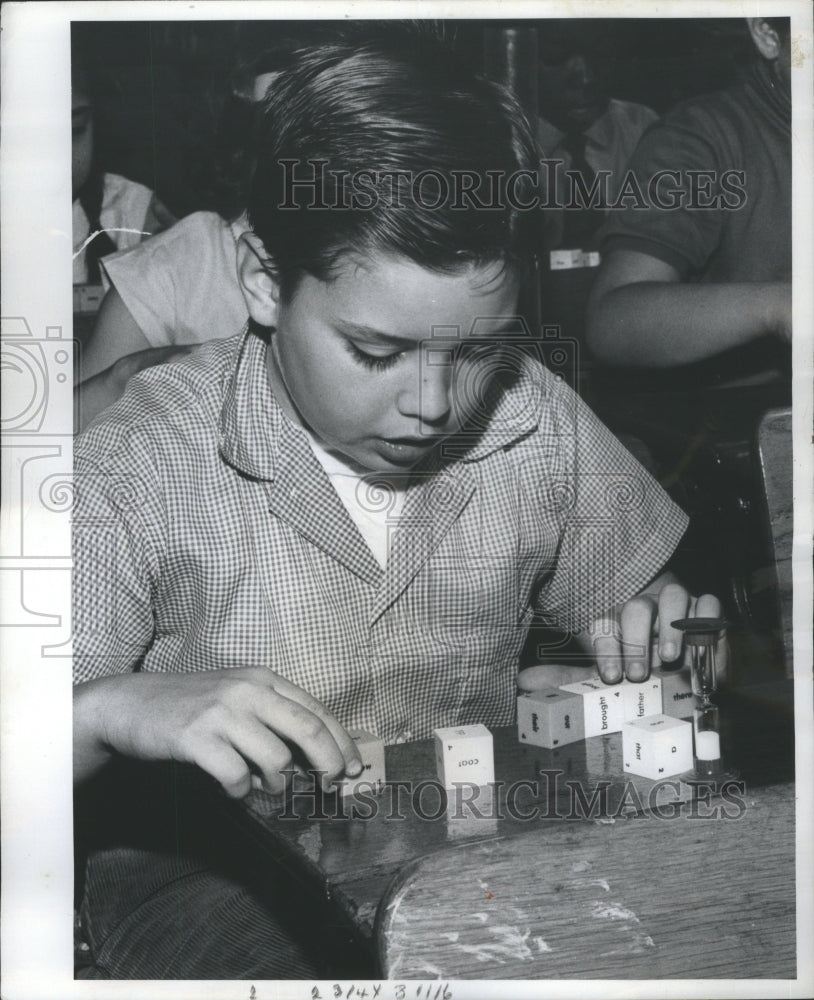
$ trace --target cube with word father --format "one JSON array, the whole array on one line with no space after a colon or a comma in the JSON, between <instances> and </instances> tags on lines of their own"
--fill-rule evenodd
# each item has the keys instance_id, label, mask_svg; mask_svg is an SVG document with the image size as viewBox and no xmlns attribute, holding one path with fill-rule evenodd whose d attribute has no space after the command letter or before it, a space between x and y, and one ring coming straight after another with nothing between
<instances>
[{"instance_id":1,"label":"cube with word father","mask_svg":"<svg viewBox=\"0 0 814 1000\"><path fill-rule=\"evenodd\" d=\"M477 785L485 785L494 781L493 736L484 725L474 724L465 726L441 728L434 730L438 779L446 789L453 789L457 783L465 782Z\"/></svg>"},{"instance_id":2,"label":"cube with word father","mask_svg":"<svg viewBox=\"0 0 814 1000\"><path fill-rule=\"evenodd\" d=\"M619 683L622 693L624 712L623 721L662 713L662 682L660 678L652 676L645 681L641 682L632 682L626 679Z\"/></svg>"},{"instance_id":3,"label":"cube with word father","mask_svg":"<svg viewBox=\"0 0 814 1000\"><path fill-rule=\"evenodd\" d=\"M583 702L579 695L562 691L556 688L546 687L519 695L517 704L518 741L549 749L584 739L585 735Z\"/></svg>"},{"instance_id":4,"label":"cube with word father","mask_svg":"<svg viewBox=\"0 0 814 1000\"><path fill-rule=\"evenodd\" d=\"M607 685L600 680L586 680L559 686L560 690L579 695L583 703L585 738L620 731L624 720L623 688L621 684Z\"/></svg>"},{"instance_id":5,"label":"cube with word father","mask_svg":"<svg viewBox=\"0 0 814 1000\"><path fill-rule=\"evenodd\" d=\"M341 796L347 796L352 795L359 791L366 793L379 793L385 784L385 749L383 740L367 731L363 730L348 730L349 734L355 743L363 765L361 773L354 778L346 777L335 782Z\"/></svg>"},{"instance_id":6,"label":"cube with word father","mask_svg":"<svg viewBox=\"0 0 814 1000\"><path fill-rule=\"evenodd\" d=\"M660 714L624 722L622 730L623 767L625 772L635 774L656 780L670 777L692 769L694 765L692 727L690 723Z\"/></svg>"}]
</instances>

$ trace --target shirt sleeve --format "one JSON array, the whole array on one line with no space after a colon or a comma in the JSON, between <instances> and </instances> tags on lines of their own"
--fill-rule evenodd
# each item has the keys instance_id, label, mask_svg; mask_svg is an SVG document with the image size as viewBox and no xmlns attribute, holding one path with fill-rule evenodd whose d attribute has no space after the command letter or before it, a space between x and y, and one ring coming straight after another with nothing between
<instances>
[{"instance_id":1,"label":"shirt sleeve","mask_svg":"<svg viewBox=\"0 0 814 1000\"><path fill-rule=\"evenodd\" d=\"M687 108L675 113L666 120L655 124L643 135L628 165L627 182L617 207L611 210L600 234L602 255L617 249L632 250L658 258L675 268L683 279L702 270L721 242L724 210L718 207L725 194L720 187L721 176L720 153L702 115L697 109Z\"/></svg>"},{"instance_id":2,"label":"shirt sleeve","mask_svg":"<svg viewBox=\"0 0 814 1000\"><path fill-rule=\"evenodd\" d=\"M665 566L686 529L689 518L578 397L562 382L552 393L551 432L555 444L552 476L545 489L546 502L560 517L559 545L555 567L539 593L537 609L544 622L569 633L577 632L617 604L639 593Z\"/></svg>"},{"instance_id":3,"label":"shirt sleeve","mask_svg":"<svg viewBox=\"0 0 814 1000\"><path fill-rule=\"evenodd\" d=\"M172 273L172 251L163 244L164 237L159 235L135 247L107 257L102 260L103 275L115 289L152 347L170 346L174 343L176 289Z\"/></svg>"},{"instance_id":4,"label":"shirt sleeve","mask_svg":"<svg viewBox=\"0 0 814 1000\"><path fill-rule=\"evenodd\" d=\"M154 594L159 572L161 540L164 527L160 497L144 446L130 448L125 440L112 456L95 457L92 436L90 442L78 442L74 463L73 576L73 668L74 684L136 669L152 641Z\"/></svg>"}]
</instances>

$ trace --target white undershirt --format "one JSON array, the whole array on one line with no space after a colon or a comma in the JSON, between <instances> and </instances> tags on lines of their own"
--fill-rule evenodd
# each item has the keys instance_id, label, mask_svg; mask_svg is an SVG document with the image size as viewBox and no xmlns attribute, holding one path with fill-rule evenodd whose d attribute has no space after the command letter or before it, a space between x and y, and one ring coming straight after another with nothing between
<instances>
[{"instance_id":1,"label":"white undershirt","mask_svg":"<svg viewBox=\"0 0 814 1000\"><path fill-rule=\"evenodd\" d=\"M398 524L406 494L406 476L389 477L383 473L365 472L335 452L327 449L323 443L307 432L312 451L324 469L339 497L380 566L385 567L388 554L388 544Z\"/></svg>"}]
</instances>

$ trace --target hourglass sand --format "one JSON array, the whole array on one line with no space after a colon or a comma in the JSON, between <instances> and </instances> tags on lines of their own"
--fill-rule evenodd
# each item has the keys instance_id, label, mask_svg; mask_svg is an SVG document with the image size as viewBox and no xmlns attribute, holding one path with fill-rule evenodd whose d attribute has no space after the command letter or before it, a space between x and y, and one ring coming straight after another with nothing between
<instances>
[{"instance_id":1,"label":"hourglass sand","mask_svg":"<svg viewBox=\"0 0 814 1000\"><path fill-rule=\"evenodd\" d=\"M717 784L736 778L738 774L726 765L722 751L720 717L719 710L712 700L718 685L716 650L721 634L727 623L721 618L693 618L674 621L672 625L684 633L684 641L690 651L692 688L695 699L693 731L695 770L681 776L686 780L700 780Z\"/></svg>"}]
</instances>

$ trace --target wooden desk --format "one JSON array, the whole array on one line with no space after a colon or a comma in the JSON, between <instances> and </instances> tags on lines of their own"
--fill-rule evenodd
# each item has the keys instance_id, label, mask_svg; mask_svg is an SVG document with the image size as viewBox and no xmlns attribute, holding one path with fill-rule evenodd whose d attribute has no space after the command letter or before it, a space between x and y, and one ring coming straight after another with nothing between
<instances>
[{"instance_id":1,"label":"wooden desk","mask_svg":"<svg viewBox=\"0 0 814 1000\"><path fill-rule=\"evenodd\" d=\"M795 970L794 785L785 785L748 792L737 809L729 805L729 819L710 817L723 806L697 803L672 821L645 815L608 824L585 823L577 830L560 823L512 839L503 838L427 855L403 870L389 886L380 906L376 940L380 967L389 978L512 979L794 978Z\"/></svg>"},{"instance_id":2,"label":"wooden desk","mask_svg":"<svg viewBox=\"0 0 814 1000\"><path fill-rule=\"evenodd\" d=\"M756 693L755 698L736 698L726 705L735 759L747 785L741 801L735 788L732 801L691 803L692 789L635 778L627 786L621 776L621 737L616 733L553 751L518 745L514 727L494 731L498 795L484 816L422 818L411 805L411 795L395 796L389 787L378 801L378 815L353 819L346 801L343 817L335 799L296 798L285 808L259 793L234 811L234 819L269 858L311 881L377 958L379 975L403 978L527 978L794 977L795 953L793 730L788 714ZM435 775L431 740L387 748L388 781L412 780L414 789ZM421 804L424 814L438 813L438 791L425 784ZM604 786L604 796L590 812L590 796ZM715 808L737 818L709 818ZM583 789L583 802L573 790L575 782ZM540 779L543 770L559 775Z\"/></svg>"}]
</instances>

